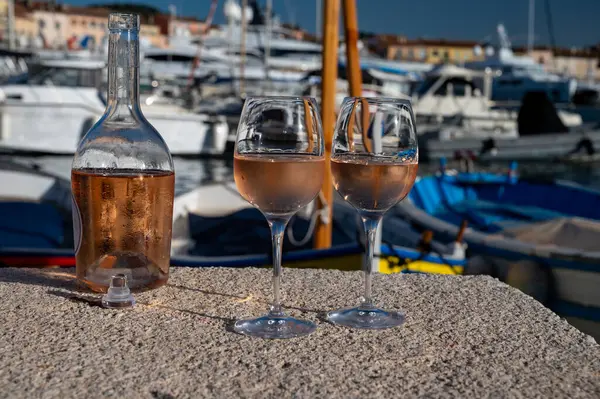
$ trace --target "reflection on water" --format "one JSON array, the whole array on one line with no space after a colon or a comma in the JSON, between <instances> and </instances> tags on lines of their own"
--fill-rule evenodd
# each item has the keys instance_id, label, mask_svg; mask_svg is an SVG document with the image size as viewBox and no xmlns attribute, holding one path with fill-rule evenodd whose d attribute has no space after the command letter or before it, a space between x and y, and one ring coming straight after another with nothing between
<instances>
[{"instance_id":1,"label":"reflection on water","mask_svg":"<svg viewBox=\"0 0 600 399\"><path fill-rule=\"evenodd\" d=\"M174 160L176 177L175 192L176 195L189 191L197 187L208 183L215 182L229 181L233 180L233 158L229 159L205 159L201 160L179 159L177 158Z\"/></svg>"},{"instance_id":2,"label":"reflection on water","mask_svg":"<svg viewBox=\"0 0 600 399\"><path fill-rule=\"evenodd\" d=\"M197 187L212 182L233 181L233 159L190 159L174 158L176 178L175 189L176 195L189 191ZM592 164L538 163L521 163L518 167L519 174L523 177L533 178L570 180L591 188L600 189L600 169L597 164ZM71 157L64 156L52 157L14 157L6 156L0 158L11 159L23 163L39 165L42 169L70 180ZM476 166L478 171L487 171L499 173L505 173L508 169L509 163L491 163ZM419 175L426 175L437 171L438 164L419 164ZM450 162L448 167L459 167Z\"/></svg>"}]
</instances>

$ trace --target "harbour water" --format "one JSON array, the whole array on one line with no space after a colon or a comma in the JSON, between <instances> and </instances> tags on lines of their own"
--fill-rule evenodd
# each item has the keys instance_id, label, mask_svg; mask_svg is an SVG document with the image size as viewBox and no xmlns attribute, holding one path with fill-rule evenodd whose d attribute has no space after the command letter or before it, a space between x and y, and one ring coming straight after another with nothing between
<instances>
[{"instance_id":1,"label":"harbour water","mask_svg":"<svg viewBox=\"0 0 600 399\"><path fill-rule=\"evenodd\" d=\"M215 159L192 159L174 157L176 177L175 188L175 194L179 195L200 186L214 182L233 181L233 158ZM558 179L571 181L595 189L600 189L600 170L595 163L587 164L543 163L522 163L517 166L520 177L536 179ZM71 157L66 156L28 157L4 156L0 158L15 160L22 163L38 165L42 169L70 180ZM509 165L505 163L490 163L488 164L476 165L476 170L500 173L508 170ZM438 168L437 164L420 163L419 168L419 175L423 176L435 172ZM450 167L457 166L450 163Z\"/></svg>"}]
</instances>

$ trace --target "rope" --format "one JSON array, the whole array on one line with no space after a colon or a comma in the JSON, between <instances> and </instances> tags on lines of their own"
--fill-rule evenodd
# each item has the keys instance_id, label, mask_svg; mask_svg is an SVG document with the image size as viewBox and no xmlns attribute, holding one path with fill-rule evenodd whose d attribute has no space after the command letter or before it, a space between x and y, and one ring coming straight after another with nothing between
<instances>
[{"instance_id":1,"label":"rope","mask_svg":"<svg viewBox=\"0 0 600 399\"><path fill-rule=\"evenodd\" d=\"M421 260L426 256L430 254L436 255L442 262L442 263L450 268L453 274L457 275L460 274L455 268L442 254L430 247L430 250L422 250L417 258L412 260L408 260L400 255L392 243L382 239L382 244L387 245L393 255L384 255L380 253L373 253L374 258L384 259L391 264L396 264L396 266L408 268L410 264ZM308 243L313 235L317 220L321 218L322 223L326 224L330 222L329 215L329 205L325 205L321 210L316 209L313 213L306 234L301 240L297 240L292 229L294 218L288 225L287 232L287 236L290 242L295 246L302 246ZM360 238L361 231L357 228L356 232L355 241L364 252L366 249ZM344 232L349 239L353 239L351 235L346 233L344 229L340 226L335 219L331 222L335 225L338 225L340 231ZM319 199L323 204L327 204L324 200L323 192L319 192ZM394 258L405 261L402 263L396 262Z\"/></svg>"},{"instance_id":2,"label":"rope","mask_svg":"<svg viewBox=\"0 0 600 399\"><path fill-rule=\"evenodd\" d=\"M321 202L323 206L320 210L316 207L311 216L308 229L305 235L302 239L298 240L294 235L293 228L294 218L288 225L287 232L287 236L290 242L295 246L305 246L312 237L316 226L317 220L321 219L321 223L326 224L330 223L329 212L330 208L321 190L318 197Z\"/></svg>"},{"instance_id":3,"label":"rope","mask_svg":"<svg viewBox=\"0 0 600 399\"><path fill-rule=\"evenodd\" d=\"M443 255L429 246L429 250L421 249L419 256L412 260L408 260L400 255L392 243L382 238L382 245L386 245L392 253L392 255L384 255L381 253L374 253L372 257L385 260L390 264L394 264L399 267L408 269L410 264L421 260L426 256L430 254L438 256L444 265L448 266L455 275L460 274L448 261ZM360 238L360 230L356 229L356 241L364 253L366 249ZM400 260L404 259L403 263L396 262L393 258Z\"/></svg>"}]
</instances>

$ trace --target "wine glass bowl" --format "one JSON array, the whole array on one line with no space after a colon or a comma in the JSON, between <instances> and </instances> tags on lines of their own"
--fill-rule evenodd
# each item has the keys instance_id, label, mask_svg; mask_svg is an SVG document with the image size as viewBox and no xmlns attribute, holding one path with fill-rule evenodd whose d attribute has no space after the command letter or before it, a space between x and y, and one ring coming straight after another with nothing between
<instances>
[{"instance_id":1,"label":"wine glass bowl","mask_svg":"<svg viewBox=\"0 0 600 399\"><path fill-rule=\"evenodd\" d=\"M267 338L288 338L310 334L316 327L313 323L288 317L283 312L280 300L281 256L284 231L289 220L298 210L307 205L318 195L322 184L325 164L323 136L320 119L314 99L306 97L248 97L244 105L238 128L234 154L234 177L238 190L244 199L257 208L263 213L271 229L273 246L273 280L274 300L267 315L255 319L241 320L235 323L234 330L243 334Z\"/></svg>"},{"instance_id":2,"label":"wine glass bowl","mask_svg":"<svg viewBox=\"0 0 600 399\"><path fill-rule=\"evenodd\" d=\"M331 162L331 168L334 186L340 195L357 210L362 220L367 238L367 249L364 267L365 283L365 293L359 306L355 308L345 309L329 312L328 319L334 323L359 328L387 328L402 324L404 317L400 312L390 312L379 309L374 305L371 295L372 267L376 231L384 214L408 195L415 181L418 169L418 152L415 121L410 102L406 100L379 98L350 97L345 99L341 107L334 134Z\"/></svg>"}]
</instances>

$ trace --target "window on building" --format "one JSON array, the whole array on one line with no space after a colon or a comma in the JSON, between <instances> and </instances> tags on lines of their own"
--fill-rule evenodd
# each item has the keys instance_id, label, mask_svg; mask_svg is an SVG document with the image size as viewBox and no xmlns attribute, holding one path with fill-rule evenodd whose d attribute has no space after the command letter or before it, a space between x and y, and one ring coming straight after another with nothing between
<instances>
[{"instance_id":1,"label":"window on building","mask_svg":"<svg viewBox=\"0 0 600 399\"><path fill-rule=\"evenodd\" d=\"M55 28L56 30L60 30L61 26L61 23L59 22L55 22Z\"/></svg>"},{"instance_id":2,"label":"window on building","mask_svg":"<svg viewBox=\"0 0 600 399\"><path fill-rule=\"evenodd\" d=\"M410 48L407 53L407 55L408 59L413 60L415 58L415 54L414 49Z\"/></svg>"},{"instance_id":3,"label":"window on building","mask_svg":"<svg viewBox=\"0 0 600 399\"><path fill-rule=\"evenodd\" d=\"M439 51L437 49L433 49L432 54L432 56L436 57L439 56Z\"/></svg>"},{"instance_id":4,"label":"window on building","mask_svg":"<svg viewBox=\"0 0 600 399\"><path fill-rule=\"evenodd\" d=\"M424 60L426 57L426 49L422 48L418 51L419 55L419 59L421 60Z\"/></svg>"},{"instance_id":5,"label":"window on building","mask_svg":"<svg viewBox=\"0 0 600 399\"><path fill-rule=\"evenodd\" d=\"M90 23L90 27L95 29L96 27L96 23L97 22L93 21L91 22Z\"/></svg>"}]
</instances>

